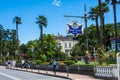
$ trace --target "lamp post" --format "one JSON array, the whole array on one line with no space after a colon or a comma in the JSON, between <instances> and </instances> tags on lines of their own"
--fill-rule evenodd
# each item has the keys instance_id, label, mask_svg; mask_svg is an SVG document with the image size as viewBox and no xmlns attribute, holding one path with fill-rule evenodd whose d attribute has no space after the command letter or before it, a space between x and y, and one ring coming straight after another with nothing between
<instances>
[{"instance_id":1,"label":"lamp post","mask_svg":"<svg viewBox=\"0 0 120 80\"><path fill-rule=\"evenodd\" d=\"M95 47L93 51L94 53L95 63L96 65L96 61L97 55L96 57Z\"/></svg>"},{"instance_id":2,"label":"lamp post","mask_svg":"<svg viewBox=\"0 0 120 80\"><path fill-rule=\"evenodd\" d=\"M15 59L17 59L18 54L18 50L16 50L15 53Z\"/></svg>"},{"instance_id":3,"label":"lamp post","mask_svg":"<svg viewBox=\"0 0 120 80\"><path fill-rule=\"evenodd\" d=\"M88 39L87 26L87 19L91 17L89 17L87 16L86 7L86 5L84 5L84 16L71 16L65 15L63 16L69 18L67 17L80 18L84 19L85 23L85 24L86 32L85 30L86 34L86 53L88 53L88 48L89 50L88 45Z\"/></svg>"},{"instance_id":4,"label":"lamp post","mask_svg":"<svg viewBox=\"0 0 120 80\"><path fill-rule=\"evenodd\" d=\"M34 52L33 54L34 50L34 46L33 46L30 48L32 52L31 57L32 55L32 59L31 63L32 61L32 66L33 66L34 61L33 63ZM32 70L32 69L31 67L31 72Z\"/></svg>"},{"instance_id":5,"label":"lamp post","mask_svg":"<svg viewBox=\"0 0 120 80\"><path fill-rule=\"evenodd\" d=\"M34 56L34 52L33 54L34 50L34 46L33 45L31 49L32 53L32 59ZM33 62L33 59L32 60Z\"/></svg>"},{"instance_id":6,"label":"lamp post","mask_svg":"<svg viewBox=\"0 0 120 80\"><path fill-rule=\"evenodd\" d=\"M84 18L86 31L86 51L88 51L88 38L87 25L87 14L86 9L86 5L84 5L84 11L85 9L84 14Z\"/></svg>"},{"instance_id":7,"label":"lamp post","mask_svg":"<svg viewBox=\"0 0 120 80\"><path fill-rule=\"evenodd\" d=\"M61 44L57 43L58 53L58 62L59 64L59 60L60 56L59 57L60 51L60 45Z\"/></svg>"}]
</instances>

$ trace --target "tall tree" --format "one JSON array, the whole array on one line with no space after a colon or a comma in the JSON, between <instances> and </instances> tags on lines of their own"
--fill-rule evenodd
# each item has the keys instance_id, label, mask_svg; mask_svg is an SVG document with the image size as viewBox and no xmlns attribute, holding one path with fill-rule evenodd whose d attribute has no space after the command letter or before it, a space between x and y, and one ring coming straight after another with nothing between
<instances>
[{"instance_id":1,"label":"tall tree","mask_svg":"<svg viewBox=\"0 0 120 80\"><path fill-rule=\"evenodd\" d=\"M21 20L21 18L17 16L13 19L13 23L17 24L16 25L16 37L19 43L18 31L18 25L22 23Z\"/></svg>"},{"instance_id":2,"label":"tall tree","mask_svg":"<svg viewBox=\"0 0 120 80\"><path fill-rule=\"evenodd\" d=\"M120 4L120 0L104 0L108 3L111 3L113 6L114 20L115 33L116 44L116 48L115 52L117 53L118 49L117 51L117 28L116 21L117 23L116 14L116 4ZM115 54L115 56L116 56L116 55Z\"/></svg>"},{"instance_id":3,"label":"tall tree","mask_svg":"<svg viewBox=\"0 0 120 80\"><path fill-rule=\"evenodd\" d=\"M104 19L104 13L109 11L109 8L106 3L102 3L101 0L98 0L98 7L100 19L100 29L101 27L100 31L100 35L102 40L102 44L105 44L100 46L102 47L102 46L105 47L106 45L105 42L106 44L105 36L105 32ZM102 37L102 35L103 35L103 36ZM105 46L104 46L104 45L105 45Z\"/></svg>"},{"instance_id":4,"label":"tall tree","mask_svg":"<svg viewBox=\"0 0 120 80\"><path fill-rule=\"evenodd\" d=\"M104 14L108 12L109 12L109 8L107 4L104 2L101 3L101 8L102 20L102 25L103 37L103 43L106 50L106 39L105 26L105 20L104 22L105 17Z\"/></svg>"},{"instance_id":5,"label":"tall tree","mask_svg":"<svg viewBox=\"0 0 120 80\"><path fill-rule=\"evenodd\" d=\"M98 0L99 10L100 22L100 27L103 27L102 17L101 8L101 0ZM103 38L102 35L103 33L101 29L100 30L100 34L101 40ZM102 44L101 42L100 47L102 47L103 42Z\"/></svg>"},{"instance_id":6,"label":"tall tree","mask_svg":"<svg viewBox=\"0 0 120 80\"><path fill-rule=\"evenodd\" d=\"M103 2L101 4L101 12L102 10L101 14L102 22L102 26L100 29L98 26L98 17L100 16L99 7L100 6L91 7L89 14L91 15L89 15L91 19L96 21L96 27L98 35L98 41L101 45L103 39L104 42L103 42L105 46L106 40L105 39L106 35L105 37L105 32L104 19L104 13L108 12L109 10L109 8L107 4ZM104 33L100 35L100 32ZM101 41L101 39L102 39L102 40ZM100 46L100 45L99 44L99 46Z\"/></svg>"},{"instance_id":7,"label":"tall tree","mask_svg":"<svg viewBox=\"0 0 120 80\"><path fill-rule=\"evenodd\" d=\"M16 36L16 30L12 29L11 32L11 36L10 36L12 48L11 46L11 49L14 54L16 49L17 50L18 46L17 48L18 44ZM15 57L15 56L14 55L14 57Z\"/></svg>"},{"instance_id":8,"label":"tall tree","mask_svg":"<svg viewBox=\"0 0 120 80\"><path fill-rule=\"evenodd\" d=\"M39 25L40 31L40 39L39 37L40 42L40 46L42 53L43 51L43 45L42 47L43 43L43 39L42 41L43 37L43 27L47 27L47 18L45 16L41 15L40 15L35 19L37 20L36 23L37 24Z\"/></svg>"},{"instance_id":9,"label":"tall tree","mask_svg":"<svg viewBox=\"0 0 120 80\"><path fill-rule=\"evenodd\" d=\"M97 7L91 7L90 9L89 16L91 20L95 20L96 24L96 28L97 36L99 45L99 47L101 43L100 36L99 28L98 19L99 14L98 9Z\"/></svg>"}]
</instances>

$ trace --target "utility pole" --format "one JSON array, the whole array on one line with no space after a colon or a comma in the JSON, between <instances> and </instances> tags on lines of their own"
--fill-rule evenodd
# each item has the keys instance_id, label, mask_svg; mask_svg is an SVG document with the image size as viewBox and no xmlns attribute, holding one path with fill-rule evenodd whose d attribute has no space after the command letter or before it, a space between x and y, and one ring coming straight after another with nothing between
<instances>
[{"instance_id":1,"label":"utility pole","mask_svg":"<svg viewBox=\"0 0 120 80\"><path fill-rule=\"evenodd\" d=\"M68 18L69 17L77 18L81 18L84 19L85 23L85 24L86 32L85 30L86 34L86 51L87 53L89 48L88 47L88 39L87 26L87 18L89 18L87 15L86 9L86 5L84 5L84 16L73 16L69 15L65 15L63 16Z\"/></svg>"}]
</instances>

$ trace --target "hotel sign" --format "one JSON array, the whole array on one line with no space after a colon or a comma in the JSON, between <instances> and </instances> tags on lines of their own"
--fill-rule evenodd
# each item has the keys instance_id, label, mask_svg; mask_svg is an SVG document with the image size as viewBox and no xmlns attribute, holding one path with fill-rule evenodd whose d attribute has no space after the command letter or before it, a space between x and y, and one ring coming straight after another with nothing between
<instances>
[{"instance_id":1,"label":"hotel sign","mask_svg":"<svg viewBox=\"0 0 120 80\"><path fill-rule=\"evenodd\" d=\"M73 24L67 24L68 28L67 26L67 32L68 34L72 34L76 37L78 34L82 34L82 25L79 25L75 22L71 23Z\"/></svg>"}]
</instances>

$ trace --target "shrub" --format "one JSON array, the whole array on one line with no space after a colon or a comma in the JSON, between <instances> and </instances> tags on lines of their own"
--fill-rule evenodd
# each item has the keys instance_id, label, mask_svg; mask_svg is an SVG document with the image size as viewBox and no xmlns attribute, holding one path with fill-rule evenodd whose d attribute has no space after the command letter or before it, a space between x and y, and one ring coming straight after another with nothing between
<instances>
[{"instance_id":1,"label":"shrub","mask_svg":"<svg viewBox=\"0 0 120 80\"><path fill-rule=\"evenodd\" d=\"M46 55L41 55L40 58L42 63L46 62L47 60L47 59Z\"/></svg>"},{"instance_id":2,"label":"shrub","mask_svg":"<svg viewBox=\"0 0 120 80\"><path fill-rule=\"evenodd\" d=\"M74 60L70 60L66 62L63 62L67 65L71 65L76 63L75 62Z\"/></svg>"},{"instance_id":3,"label":"shrub","mask_svg":"<svg viewBox=\"0 0 120 80\"><path fill-rule=\"evenodd\" d=\"M75 58L74 60L76 64L78 61L79 60Z\"/></svg>"},{"instance_id":4,"label":"shrub","mask_svg":"<svg viewBox=\"0 0 120 80\"><path fill-rule=\"evenodd\" d=\"M40 60L34 60L34 64L39 64L43 62Z\"/></svg>"}]
</instances>

